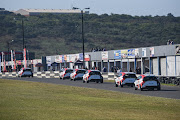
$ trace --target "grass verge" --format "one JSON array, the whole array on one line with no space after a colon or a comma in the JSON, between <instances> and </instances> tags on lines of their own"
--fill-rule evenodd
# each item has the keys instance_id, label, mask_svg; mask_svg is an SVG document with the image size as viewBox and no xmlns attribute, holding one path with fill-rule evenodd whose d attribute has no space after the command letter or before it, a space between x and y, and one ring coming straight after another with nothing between
<instances>
[{"instance_id":1,"label":"grass verge","mask_svg":"<svg viewBox=\"0 0 180 120\"><path fill-rule=\"evenodd\" d=\"M152 119L165 120L171 119L176 120L180 119L180 113L179 115L180 105L180 100L162 98L146 96L136 95L125 93L94 89L68 86L41 83L22 81L10 80L6 80L0 79L0 119L3 120L57 120L61 120L65 119L70 120L75 119L79 120L106 119L128 119L126 120L137 119Z\"/></svg>"}]
</instances>

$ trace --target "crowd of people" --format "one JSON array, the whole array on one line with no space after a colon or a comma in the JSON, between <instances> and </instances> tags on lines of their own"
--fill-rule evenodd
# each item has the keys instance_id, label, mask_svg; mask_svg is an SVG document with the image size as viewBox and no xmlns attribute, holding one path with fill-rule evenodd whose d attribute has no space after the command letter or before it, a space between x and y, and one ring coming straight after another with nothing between
<instances>
[{"instance_id":1,"label":"crowd of people","mask_svg":"<svg viewBox=\"0 0 180 120\"><path fill-rule=\"evenodd\" d=\"M103 51L107 51L106 50L105 48L92 48L91 52Z\"/></svg>"},{"instance_id":2,"label":"crowd of people","mask_svg":"<svg viewBox=\"0 0 180 120\"><path fill-rule=\"evenodd\" d=\"M173 40L168 40L167 43L167 45L173 45L174 44Z\"/></svg>"}]
</instances>

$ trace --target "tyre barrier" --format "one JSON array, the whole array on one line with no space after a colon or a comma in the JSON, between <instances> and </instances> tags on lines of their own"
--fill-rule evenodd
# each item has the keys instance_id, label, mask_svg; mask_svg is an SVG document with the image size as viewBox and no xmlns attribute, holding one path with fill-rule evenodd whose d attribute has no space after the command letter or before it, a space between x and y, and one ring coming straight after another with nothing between
<instances>
[{"instance_id":1,"label":"tyre barrier","mask_svg":"<svg viewBox=\"0 0 180 120\"><path fill-rule=\"evenodd\" d=\"M179 84L180 86L180 77L171 76L169 77L162 76L158 77L158 78L161 83L169 84L173 84L178 86Z\"/></svg>"}]
</instances>

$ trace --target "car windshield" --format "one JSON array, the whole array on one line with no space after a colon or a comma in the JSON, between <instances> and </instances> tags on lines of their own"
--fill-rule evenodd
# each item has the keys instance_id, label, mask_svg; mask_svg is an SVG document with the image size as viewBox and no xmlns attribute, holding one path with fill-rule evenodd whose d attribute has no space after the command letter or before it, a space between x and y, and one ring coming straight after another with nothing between
<instances>
[{"instance_id":1,"label":"car windshield","mask_svg":"<svg viewBox=\"0 0 180 120\"><path fill-rule=\"evenodd\" d=\"M145 76L143 80L145 81L156 80L157 80L157 77L153 76L146 76L146 78Z\"/></svg>"},{"instance_id":2,"label":"car windshield","mask_svg":"<svg viewBox=\"0 0 180 120\"><path fill-rule=\"evenodd\" d=\"M125 74L124 77L127 78L136 78L136 75L134 74Z\"/></svg>"},{"instance_id":3,"label":"car windshield","mask_svg":"<svg viewBox=\"0 0 180 120\"><path fill-rule=\"evenodd\" d=\"M91 70L90 75L99 75L102 74L98 71L92 71Z\"/></svg>"}]
</instances>

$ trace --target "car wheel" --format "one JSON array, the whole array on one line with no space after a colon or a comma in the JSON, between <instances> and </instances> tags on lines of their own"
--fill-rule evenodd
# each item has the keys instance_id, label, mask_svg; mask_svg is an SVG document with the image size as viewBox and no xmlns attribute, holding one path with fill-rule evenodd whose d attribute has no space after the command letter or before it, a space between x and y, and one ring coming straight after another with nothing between
<instances>
[{"instance_id":1,"label":"car wheel","mask_svg":"<svg viewBox=\"0 0 180 120\"><path fill-rule=\"evenodd\" d=\"M103 83L103 80L101 80L101 83Z\"/></svg>"},{"instance_id":2,"label":"car wheel","mask_svg":"<svg viewBox=\"0 0 180 120\"><path fill-rule=\"evenodd\" d=\"M157 88L157 90L161 90L160 84Z\"/></svg>"},{"instance_id":3,"label":"car wheel","mask_svg":"<svg viewBox=\"0 0 180 120\"><path fill-rule=\"evenodd\" d=\"M123 87L123 86L120 82L120 86Z\"/></svg>"},{"instance_id":4,"label":"car wheel","mask_svg":"<svg viewBox=\"0 0 180 120\"><path fill-rule=\"evenodd\" d=\"M137 87L135 87L135 90L137 90Z\"/></svg>"},{"instance_id":5,"label":"car wheel","mask_svg":"<svg viewBox=\"0 0 180 120\"><path fill-rule=\"evenodd\" d=\"M99 80L96 80L96 83L99 83Z\"/></svg>"},{"instance_id":6,"label":"car wheel","mask_svg":"<svg viewBox=\"0 0 180 120\"><path fill-rule=\"evenodd\" d=\"M118 84L115 83L115 87L118 87Z\"/></svg>"},{"instance_id":7,"label":"car wheel","mask_svg":"<svg viewBox=\"0 0 180 120\"><path fill-rule=\"evenodd\" d=\"M135 86L133 85L132 83L131 87Z\"/></svg>"}]
</instances>

